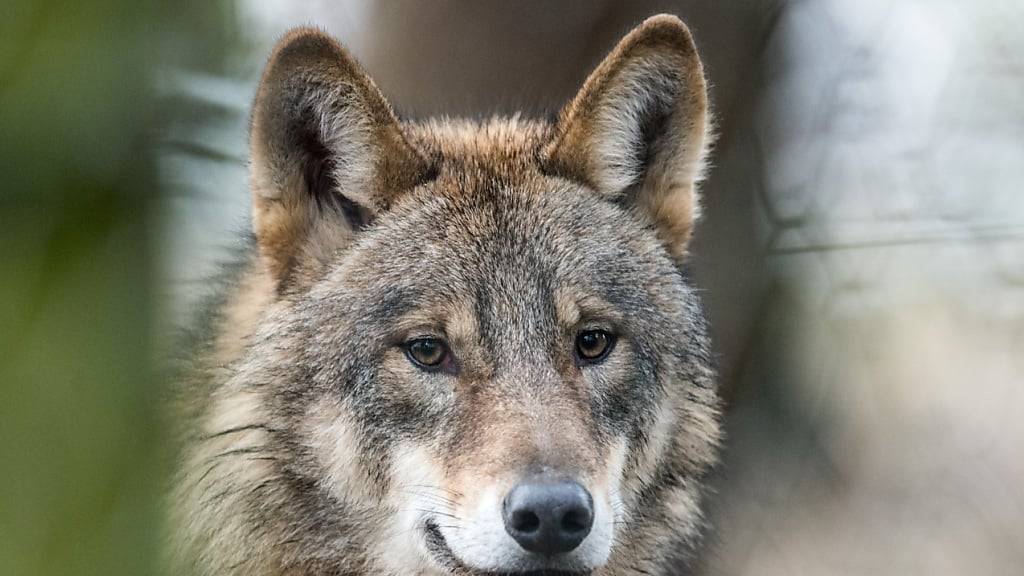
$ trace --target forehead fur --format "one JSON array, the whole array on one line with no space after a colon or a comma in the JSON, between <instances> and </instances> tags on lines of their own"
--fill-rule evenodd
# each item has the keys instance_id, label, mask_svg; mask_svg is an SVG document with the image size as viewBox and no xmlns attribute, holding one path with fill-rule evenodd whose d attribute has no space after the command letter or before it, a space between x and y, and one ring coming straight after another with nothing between
<instances>
[{"instance_id":1,"label":"forehead fur","mask_svg":"<svg viewBox=\"0 0 1024 576\"><path fill-rule=\"evenodd\" d=\"M447 278L441 287L448 291L468 288L491 292L497 286L508 296L514 286L526 287L545 274L557 273L562 290L559 315L579 318L580 312L568 309L584 296L571 290L576 283L590 284L597 279L584 273L607 272L603 284L635 284L638 277L664 282L673 264L644 220L620 204L596 193L585 185L546 172L540 154L555 129L551 123L512 116L475 121L464 119L435 119L402 125L413 147L432 162L437 177L400 198L378 221L380 226L368 232L351 255L342 253L340 276L350 276L358 286L374 285L389 289L407 285L436 284L441 273ZM421 298L431 291L415 290Z\"/></svg>"},{"instance_id":2,"label":"forehead fur","mask_svg":"<svg viewBox=\"0 0 1024 576\"><path fill-rule=\"evenodd\" d=\"M456 177L460 180L497 179L504 181L518 181L528 173L536 173L540 168L538 157L540 149L550 138L552 126L545 122L514 117L507 118L492 118L481 122L465 119L433 119L423 122L406 124L406 130L413 145L420 149L424 155L438 162L439 177Z\"/></svg>"}]
</instances>

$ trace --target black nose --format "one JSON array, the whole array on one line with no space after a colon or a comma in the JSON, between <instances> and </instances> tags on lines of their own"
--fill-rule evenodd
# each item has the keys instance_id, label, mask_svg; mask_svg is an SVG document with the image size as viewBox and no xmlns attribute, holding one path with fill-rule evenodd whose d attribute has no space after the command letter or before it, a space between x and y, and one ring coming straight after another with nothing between
<instances>
[{"instance_id":1,"label":"black nose","mask_svg":"<svg viewBox=\"0 0 1024 576\"><path fill-rule=\"evenodd\" d=\"M568 480L539 480L521 482L506 495L503 506L503 514L506 531L527 551L547 555L568 552L576 548L590 532L593 522L593 501L589 492L577 482Z\"/></svg>"}]
</instances>

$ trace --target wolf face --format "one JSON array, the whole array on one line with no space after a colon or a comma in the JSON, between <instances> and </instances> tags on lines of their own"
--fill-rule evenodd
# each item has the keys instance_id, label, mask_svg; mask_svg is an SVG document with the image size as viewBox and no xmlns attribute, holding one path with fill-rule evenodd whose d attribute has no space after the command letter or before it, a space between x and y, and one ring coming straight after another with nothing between
<instances>
[{"instance_id":1,"label":"wolf face","mask_svg":"<svg viewBox=\"0 0 1024 576\"><path fill-rule=\"evenodd\" d=\"M399 122L371 81L337 43L314 29L287 34L272 55L256 98L251 129L253 216L257 252L225 306L189 403L198 406L194 434L188 441L174 500L179 556L201 574L391 574L664 573L693 542L699 528L700 478L714 460L719 434L713 374L700 304L683 271L685 252L697 211L695 188L707 140L707 105L701 65L687 29L675 17L658 16L643 23L608 56L554 123L521 120Z\"/></svg>"}]
</instances>

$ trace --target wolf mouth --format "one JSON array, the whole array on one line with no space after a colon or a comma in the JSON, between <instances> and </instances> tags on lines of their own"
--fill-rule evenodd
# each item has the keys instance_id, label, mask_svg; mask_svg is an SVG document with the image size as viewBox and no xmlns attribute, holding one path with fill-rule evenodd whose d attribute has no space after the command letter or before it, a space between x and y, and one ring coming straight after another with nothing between
<instances>
[{"instance_id":1,"label":"wolf mouth","mask_svg":"<svg viewBox=\"0 0 1024 576\"><path fill-rule=\"evenodd\" d=\"M427 550L433 555L445 566L451 568L458 574L476 576L589 576L592 571L542 570L514 571L486 572L472 569L461 562L448 545L437 524L428 520L425 525Z\"/></svg>"}]
</instances>

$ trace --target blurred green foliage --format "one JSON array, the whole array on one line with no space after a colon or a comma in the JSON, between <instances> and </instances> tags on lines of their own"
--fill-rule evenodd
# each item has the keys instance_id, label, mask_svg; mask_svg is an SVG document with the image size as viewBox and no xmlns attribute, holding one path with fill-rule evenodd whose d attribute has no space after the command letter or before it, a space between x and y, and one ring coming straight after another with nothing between
<instances>
[{"instance_id":1,"label":"blurred green foliage","mask_svg":"<svg viewBox=\"0 0 1024 576\"><path fill-rule=\"evenodd\" d=\"M162 127L179 113L181 104L159 96L153 88L168 70L185 69L216 72L235 41L230 5L220 2L178 4L131 0L49 1L5 0L0 10L0 468L0 573L6 576L54 574L150 574L158 572L161 526L160 498L168 469L160 416L163 388L153 349L158 249L156 245L161 185L156 176L153 145Z\"/></svg>"}]
</instances>

